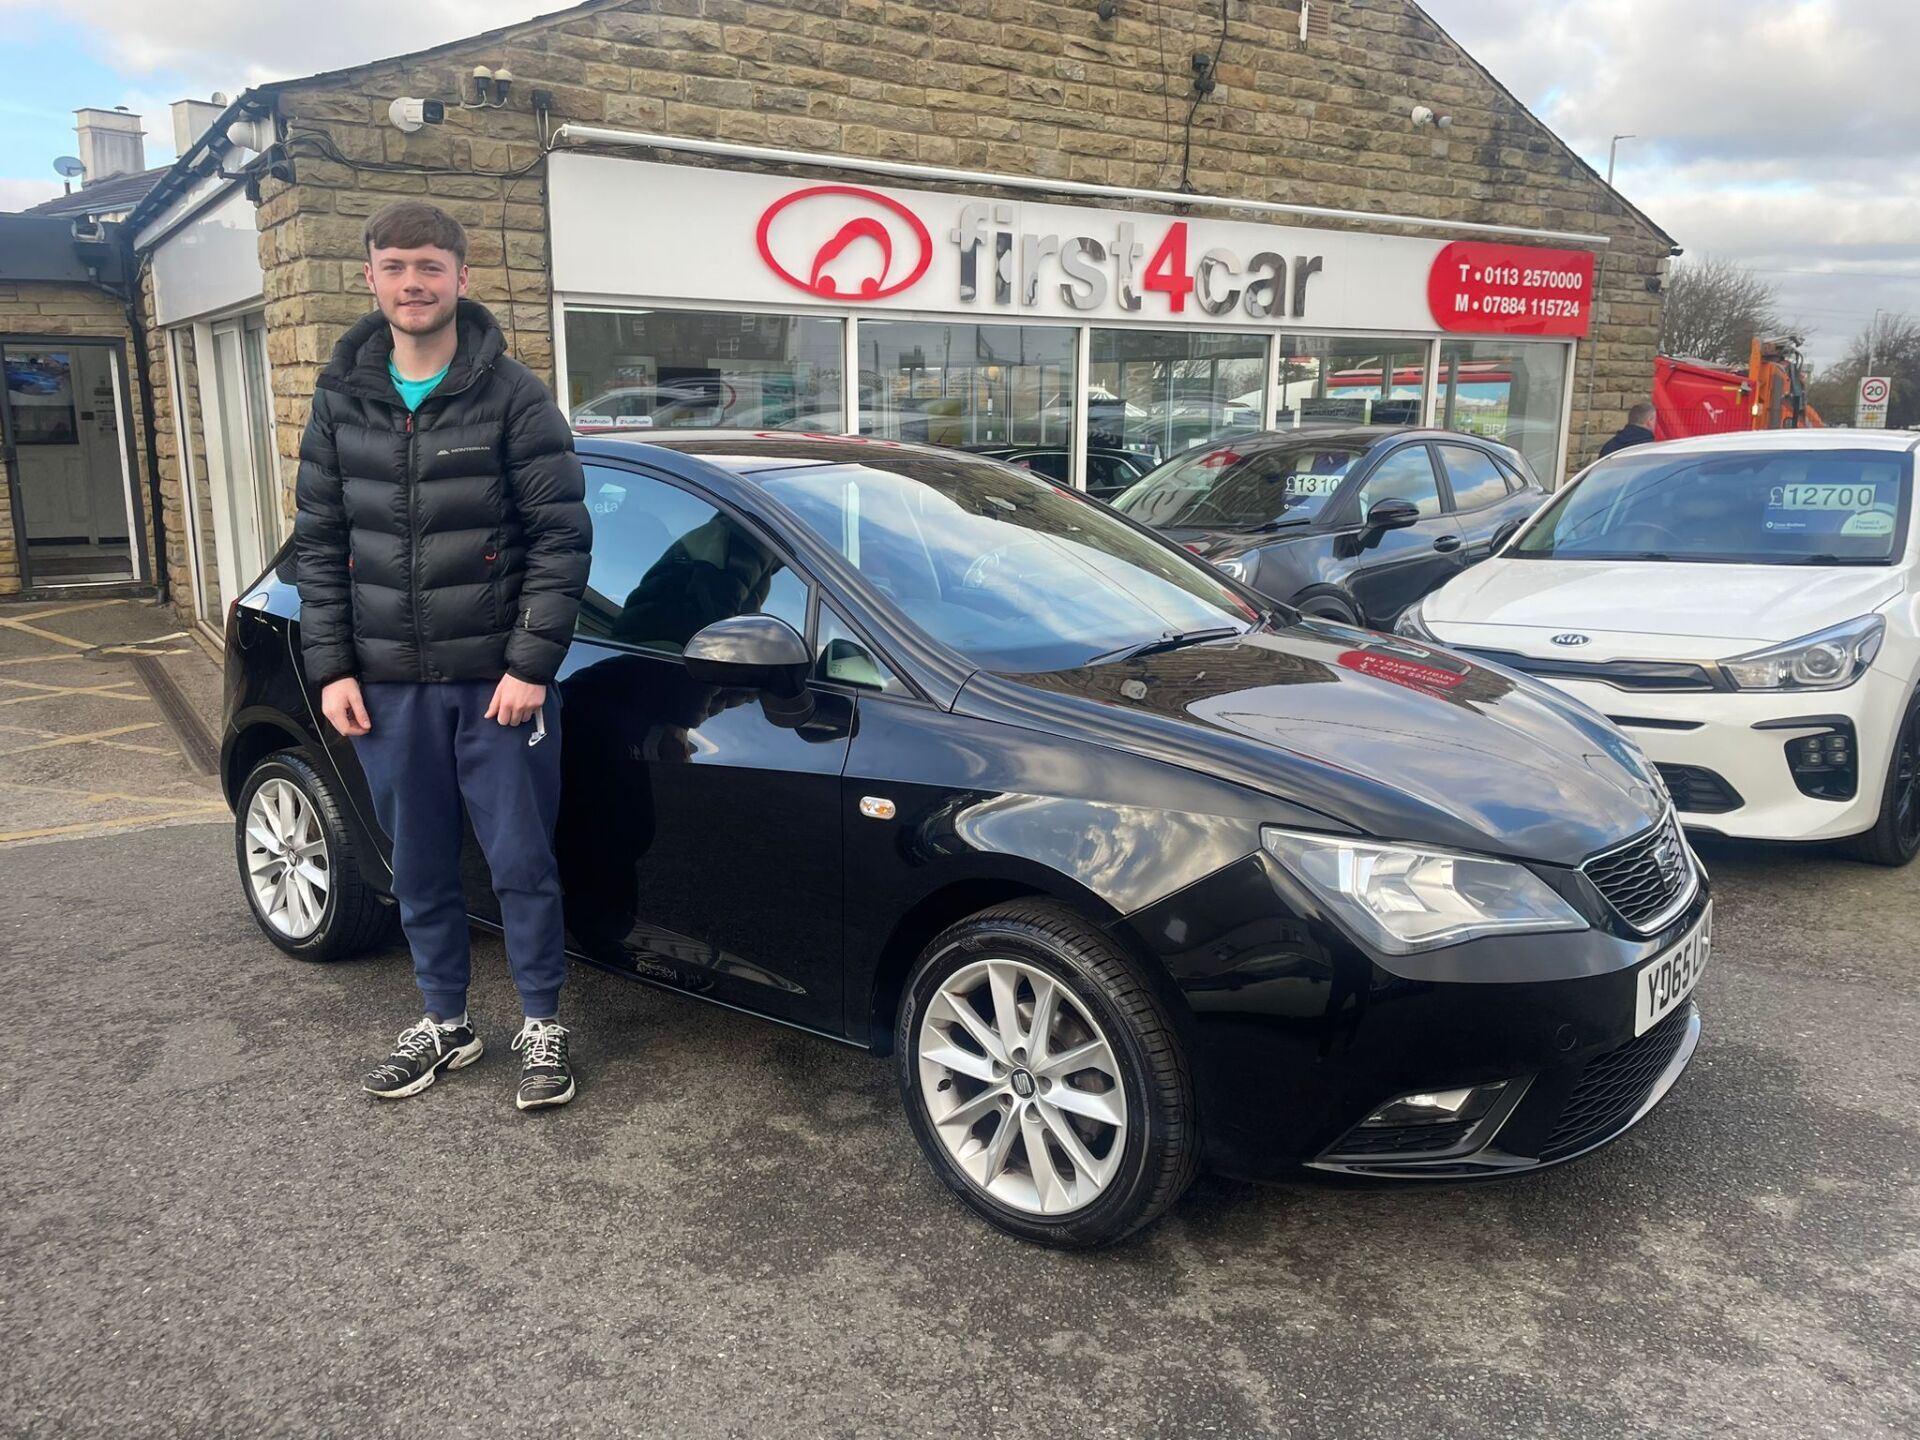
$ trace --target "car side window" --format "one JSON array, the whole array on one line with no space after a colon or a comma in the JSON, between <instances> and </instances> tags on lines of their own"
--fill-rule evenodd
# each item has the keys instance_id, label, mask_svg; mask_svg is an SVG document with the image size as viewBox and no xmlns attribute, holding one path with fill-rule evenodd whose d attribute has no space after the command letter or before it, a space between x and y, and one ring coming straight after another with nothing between
<instances>
[{"instance_id":1,"label":"car side window","mask_svg":"<svg viewBox=\"0 0 1920 1440\"><path fill-rule=\"evenodd\" d=\"M819 627L814 674L815 680L885 694L905 694L905 686L893 673L831 608L823 603L819 611Z\"/></svg>"},{"instance_id":2,"label":"car side window","mask_svg":"<svg viewBox=\"0 0 1920 1440\"><path fill-rule=\"evenodd\" d=\"M778 617L806 634L809 587L783 560L739 522L709 502L660 479L633 471L589 464L585 467L587 500L595 525L590 574L577 625L580 634L628 645L679 652L700 628L734 615L760 613Z\"/></svg>"},{"instance_id":3,"label":"car side window","mask_svg":"<svg viewBox=\"0 0 1920 1440\"><path fill-rule=\"evenodd\" d=\"M1391 498L1404 500L1415 504L1423 518L1438 516L1443 512L1438 482L1427 447L1416 443L1391 453L1362 485L1359 494L1360 513L1363 518L1378 501Z\"/></svg>"},{"instance_id":4,"label":"car side window","mask_svg":"<svg viewBox=\"0 0 1920 1440\"><path fill-rule=\"evenodd\" d=\"M1505 499L1508 493L1507 481L1493 458L1484 452L1467 446L1441 444L1440 448L1451 486L1456 510L1470 511L1494 504Z\"/></svg>"},{"instance_id":5,"label":"car side window","mask_svg":"<svg viewBox=\"0 0 1920 1440\"><path fill-rule=\"evenodd\" d=\"M1059 482L1066 484L1068 455L1060 452L1037 452L1016 462L1037 473Z\"/></svg>"}]
</instances>

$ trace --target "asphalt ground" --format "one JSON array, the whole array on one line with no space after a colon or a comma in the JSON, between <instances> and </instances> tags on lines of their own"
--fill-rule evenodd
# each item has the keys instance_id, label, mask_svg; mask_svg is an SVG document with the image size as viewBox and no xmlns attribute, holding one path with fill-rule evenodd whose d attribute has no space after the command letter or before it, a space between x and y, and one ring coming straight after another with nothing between
<instances>
[{"instance_id":1,"label":"asphalt ground","mask_svg":"<svg viewBox=\"0 0 1920 1440\"><path fill-rule=\"evenodd\" d=\"M1261 1188L1206 1178L1160 1225L1120 1249L1086 1256L1046 1252L993 1233L952 1202L917 1155L883 1061L692 1001L584 970L567 992L583 1093L567 1110L524 1116L512 1109L514 1003L498 943L478 939L475 1003L489 1054L411 1101L382 1104L359 1093L356 1076L418 1012L403 951L327 967L286 960L258 934L239 894L228 826L177 821L169 827L31 840L0 847L0 974L11 1020L0 1072L0 1432L41 1436L294 1435L1613 1437L1626 1436L1915 1436L1920 1413L1920 872L1878 872L1807 851L1709 851L1721 895L1701 1051L1667 1102L1624 1141L1571 1167L1494 1185L1369 1189L1310 1183Z\"/></svg>"}]
</instances>

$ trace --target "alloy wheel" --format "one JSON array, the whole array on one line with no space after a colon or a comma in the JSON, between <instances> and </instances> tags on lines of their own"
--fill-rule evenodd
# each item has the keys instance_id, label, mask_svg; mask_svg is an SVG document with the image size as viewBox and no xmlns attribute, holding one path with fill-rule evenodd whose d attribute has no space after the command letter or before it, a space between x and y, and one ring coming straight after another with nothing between
<instances>
[{"instance_id":1,"label":"alloy wheel","mask_svg":"<svg viewBox=\"0 0 1920 1440\"><path fill-rule=\"evenodd\" d=\"M1084 1209L1099 1197L1118 1170L1125 1147L1129 1117L1120 1066L1109 1039L1076 994L1048 972L1023 962L998 958L970 962L943 982L928 1003L919 1027L917 1063L922 1100L935 1132L952 1161L978 1189L1010 1208L1037 1215L1060 1216Z\"/></svg>"},{"instance_id":2,"label":"alloy wheel","mask_svg":"<svg viewBox=\"0 0 1920 1440\"><path fill-rule=\"evenodd\" d=\"M292 940L303 940L315 934L324 917L331 888L331 869L326 840L315 808L297 786L277 776L258 786L249 804L245 824L246 863L251 894L259 914L278 932Z\"/></svg>"}]
</instances>

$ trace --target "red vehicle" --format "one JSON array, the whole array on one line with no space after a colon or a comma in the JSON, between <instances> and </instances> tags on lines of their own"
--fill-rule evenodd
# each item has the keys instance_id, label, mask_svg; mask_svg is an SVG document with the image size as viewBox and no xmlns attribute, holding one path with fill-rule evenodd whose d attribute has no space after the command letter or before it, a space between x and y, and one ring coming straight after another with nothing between
<instances>
[{"instance_id":1,"label":"red vehicle","mask_svg":"<svg viewBox=\"0 0 1920 1440\"><path fill-rule=\"evenodd\" d=\"M1820 427L1825 423L1806 399L1804 365L1794 340L1763 341L1757 338L1752 343L1749 370L1744 374L1690 359L1662 356L1656 359L1653 400L1656 411L1655 435L1658 440L1740 431Z\"/></svg>"}]
</instances>

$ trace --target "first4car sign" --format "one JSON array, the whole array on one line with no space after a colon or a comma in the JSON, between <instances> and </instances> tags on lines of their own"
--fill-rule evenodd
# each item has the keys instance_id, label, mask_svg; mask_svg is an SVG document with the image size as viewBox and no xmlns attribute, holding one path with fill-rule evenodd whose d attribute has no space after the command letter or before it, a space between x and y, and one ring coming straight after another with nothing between
<instances>
[{"instance_id":1,"label":"first4car sign","mask_svg":"<svg viewBox=\"0 0 1920 1440\"><path fill-rule=\"evenodd\" d=\"M1284 323L1341 329L1567 336L1588 334L1594 261L1587 252L1499 244L1429 240L855 185L564 153L552 157L554 284L569 297L633 297L789 308L874 306L954 316L1128 321L1207 326Z\"/></svg>"},{"instance_id":2,"label":"first4car sign","mask_svg":"<svg viewBox=\"0 0 1920 1440\"><path fill-rule=\"evenodd\" d=\"M1860 428L1885 428L1890 401L1891 381L1885 377L1866 377L1859 382L1855 425Z\"/></svg>"}]
</instances>

